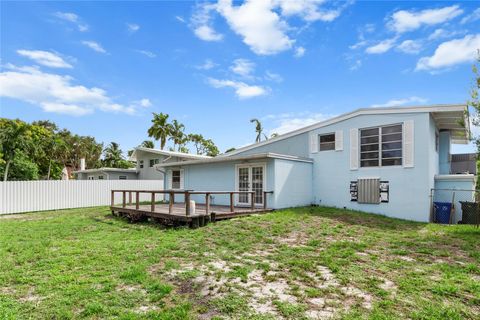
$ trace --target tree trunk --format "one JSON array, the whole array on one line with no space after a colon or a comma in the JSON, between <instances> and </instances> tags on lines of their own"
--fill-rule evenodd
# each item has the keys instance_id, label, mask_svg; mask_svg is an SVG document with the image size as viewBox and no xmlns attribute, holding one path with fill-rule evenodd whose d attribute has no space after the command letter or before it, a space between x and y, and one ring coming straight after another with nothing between
<instances>
[{"instance_id":1,"label":"tree trunk","mask_svg":"<svg viewBox=\"0 0 480 320\"><path fill-rule=\"evenodd\" d=\"M51 166L51 160L50 158L49 163L47 175L47 180L50 180Z\"/></svg>"},{"instance_id":2,"label":"tree trunk","mask_svg":"<svg viewBox=\"0 0 480 320\"><path fill-rule=\"evenodd\" d=\"M4 178L3 181L7 181L9 168L10 166L11 160L7 160L4 174Z\"/></svg>"}]
</instances>

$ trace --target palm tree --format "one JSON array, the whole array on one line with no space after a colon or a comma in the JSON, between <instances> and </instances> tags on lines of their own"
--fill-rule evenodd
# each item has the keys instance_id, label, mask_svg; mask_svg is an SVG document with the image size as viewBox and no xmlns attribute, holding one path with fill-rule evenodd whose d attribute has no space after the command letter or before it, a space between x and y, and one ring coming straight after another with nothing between
<instances>
[{"instance_id":1,"label":"palm tree","mask_svg":"<svg viewBox=\"0 0 480 320\"><path fill-rule=\"evenodd\" d=\"M150 140L146 140L142 142L140 146L141 147L147 148L154 149L154 142Z\"/></svg>"},{"instance_id":2,"label":"palm tree","mask_svg":"<svg viewBox=\"0 0 480 320\"><path fill-rule=\"evenodd\" d=\"M167 122L169 115L161 113L157 114L158 113L153 113L152 126L148 130L148 136L160 141L160 149L163 150L167 141L171 135L172 129L172 125Z\"/></svg>"},{"instance_id":3,"label":"palm tree","mask_svg":"<svg viewBox=\"0 0 480 320\"><path fill-rule=\"evenodd\" d=\"M177 145L178 145L179 149L180 151L180 149L186 141L185 138L184 129L185 131L185 126L176 120L173 120L172 124L171 125L170 139L173 141L174 145L174 150Z\"/></svg>"},{"instance_id":4,"label":"palm tree","mask_svg":"<svg viewBox=\"0 0 480 320\"><path fill-rule=\"evenodd\" d=\"M123 160L122 151L119 147L119 143L112 142L105 148L104 153L104 161L106 166L109 167L116 167L120 161L121 162Z\"/></svg>"},{"instance_id":5,"label":"palm tree","mask_svg":"<svg viewBox=\"0 0 480 320\"><path fill-rule=\"evenodd\" d=\"M257 119L255 118L250 120L251 123L255 123L256 125L255 131L257 134L256 139L256 143L260 142L262 138L262 134L267 140L267 138L265 134L263 134L263 128L261 122Z\"/></svg>"}]
</instances>

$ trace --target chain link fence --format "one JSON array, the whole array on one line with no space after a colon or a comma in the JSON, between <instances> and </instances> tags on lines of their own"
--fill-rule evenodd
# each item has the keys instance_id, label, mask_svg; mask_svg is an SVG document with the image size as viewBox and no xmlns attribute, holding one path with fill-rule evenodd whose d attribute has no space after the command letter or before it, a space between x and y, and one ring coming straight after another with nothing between
<instances>
[{"instance_id":1,"label":"chain link fence","mask_svg":"<svg viewBox=\"0 0 480 320\"><path fill-rule=\"evenodd\" d=\"M479 193L477 190L459 189L431 189L431 210L430 221L435 223L454 224L467 224L480 225L480 214Z\"/></svg>"}]
</instances>

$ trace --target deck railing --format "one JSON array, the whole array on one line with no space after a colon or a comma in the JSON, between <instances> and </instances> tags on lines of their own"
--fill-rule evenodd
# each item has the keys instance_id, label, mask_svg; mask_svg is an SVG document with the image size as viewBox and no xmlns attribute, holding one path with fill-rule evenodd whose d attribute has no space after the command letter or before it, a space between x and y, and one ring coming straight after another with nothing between
<instances>
[{"instance_id":1,"label":"deck railing","mask_svg":"<svg viewBox=\"0 0 480 320\"><path fill-rule=\"evenodd\" d=\"M190 216L190 201L191 195L205 195L205 210L208 215L210 211L210 195L229 195L230 201L230 212L235 212L235 195L246 194L250 194L250 199L251 211L255 210L255 191L205 191L183 190L111 190L111 207L115 207L115 193L122 193L122 207L126 209L127 203L127 192L128 194L128 204L132 206L132 194L135 193L135 209L140 210L140 193L146 193L151 194L150 207L151 212L155 212L156 200L156 194L169 194L169 214L173 214L173 207L175 203L175 195L179 194L184 196L184 201L186 216ZM263 209L267 209L267 195L273 193L273 191L263 191Z\"/></svg>"}]
</instances>

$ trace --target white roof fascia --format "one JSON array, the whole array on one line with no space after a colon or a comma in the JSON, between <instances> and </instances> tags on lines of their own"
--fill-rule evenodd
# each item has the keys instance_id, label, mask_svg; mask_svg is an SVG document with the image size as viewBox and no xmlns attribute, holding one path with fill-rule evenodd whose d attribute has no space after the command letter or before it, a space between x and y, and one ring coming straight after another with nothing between
<instances>
[{"instance_id":1,"label":"white roof fascia","mask_svg":"<svg viewBox=\"0 0 480 320\"><path fill-rule=\"evenodd\" d=\"M165 167L180 166L189 165L204 164L215 163L236 161L249 160L269 158L280 159L292 161L304 162L309 163L313 163L313 159L280 154L270 153L261 153L257 154L233 157L216 157L209 159L174 162L154 165L154 167Z\"/></svg>"},{"instance_id":2,"label":"white roof fascia","mask_svg":"<svg viewBox=\"0 0 480 320\"><path fill-rule=\"evenodd\" d=\"M442 105L421 106L401 107L368 108L361 108L351 112L323 121L289 132L271 139L240 148L226 154L220 155L217 157L228 157L265 145L292 137L303 133L350 119L357 116L364 115L411 113L423 113L442 112L463 111L467 108L465 104L446 104Z\"/></svg>"}]
</instances>

